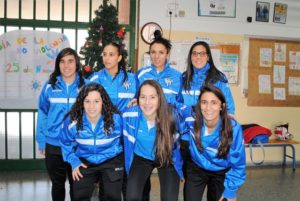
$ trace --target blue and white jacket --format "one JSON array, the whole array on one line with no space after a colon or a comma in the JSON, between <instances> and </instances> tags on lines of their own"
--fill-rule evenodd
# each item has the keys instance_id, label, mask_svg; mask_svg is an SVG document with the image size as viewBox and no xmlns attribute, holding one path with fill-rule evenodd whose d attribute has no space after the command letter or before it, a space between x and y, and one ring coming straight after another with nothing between
<instances>
[{"instance_id":1,"label":"blue and white jacket","mask_svg":"<svg viewBox=\"0 0 300 201\"><path fill-rule=\"evenodd\" d=\"M194 67L194 73L191 84L191 88L187 91L183 87L181 92L184 102L185 105L192 106L196 105L199 97L201 88L205 82L207 72L210 68L210 65L207 63L203 68L199 69L198 69ZM228 112L233 115L235 114L235 105L233 97L230 89L229 84L221 81L218 81L213 85L219 88L223 93L225 97L226 101L226 104ZM181 137L182 140L188 141L188 134L184 133Z\"/></svg>"},{"instance_id":2,"label":"blue and white jacket","mask_svg":"<svg viewBox=\"0 0 300 201\"><path fill-rule=\"evenodd\" d=\"M103 163L109 159L113 158L123 152L122 139L122 120L120 114L114 114L113 118L114 120L114 127L109 134L105 134L104 129L104 124L103 117L100 118L97 124L93 130L90 122L84 112L83 117L83 129L78 132L76 126L76 121L70 123L70 119L68 117L64 122L61 138L60 136L60 141L62 149L62 153L64 160L71 164L72 168L73 169L77 167L84 162L79 159L82 158L93 164L97 165Z\"/></svg>"},{"instance_id":3,"label":"blue and white jacket","mask_svg":"<svg viewBox=\"0 0 300 201\"><path fill-rule=\"evenodd\" d=\"M157 71L155 66L153 65L141 68L136 74L137 77L138 87L146 80L154 80L158 82L162 88L165 96L168 103L183 102L182 97L180 93L182 86L182 82L181 73L173 68L167 63L162 71L160 72Z\"/></svg>"},{"instance_id":4,"label":"blue and white jacket","mask_svg":"<svg viewBox=\"0 0 300 201\"><path fill-rule=\"evenodd\" d=\"M125 167L127 174L129 174L134 155L134 153L138 154L139 156L150 160L154 160L155 153L149 153L148 154L149 150L155 150L154 146L154 142L149 141L138 147L137 142L139 133L143 134L156 135L155 129L149 132L147 125L147 121L138 105L132 107L127 109L123 114L123 127L124 143L125 163ZM183 178L182 165L183 163L179 148L177 139L179 137L177 134L177 138L174 135L175 141L173 151L173 164L180 178ZM151 139L155 140L155 136ZM142 150L144 146L146 149ZM143 139L141 137L139 140Z\"/></svg>"},{"instance_id":5,"label":"blue and white jacket","mask_svg":"<svg viewBox=\"0 0 300 201\"><path fill-rule=\"evenodd\" d=\"M206 129L205 122L203 125L201 133L201 139L203 147L203 152L199 152L196 144L194 132L194 122L195 120L192 114L190 113L191 109L187 106L188 107L182 107L180 113L184 116L187 128L189 131L189 146L191 157L194 163L200 167L207 170L212 171L219 171L229 169L225 176L223 197L232 199L236 198L236 194L238 190L245 181L246 177L246 168L245 149L242 129L240 124L236 120L231 119L231 123L233 132L232 144L231 144L229 152L226 159L221 159L217 157L218 150L221 125L221 121L219 121L214 131L209 134Z\"/></svg>"},{"instance_id":6,"label":"blue and white jacket","mask_svg":"<svg viewBox=\"0 0 300 201\"><path fill-rule=\"evenodd\" d=\"M38 144L38 150L44 150L46 143L56 146L60 146L59 140L59 136L65 114L70 110L77 97L79 90L78 86L79 84L79 77L77 74L75 80L71 85L67 85L60 75L57 77L57 81L55 84L55 88L54 90L48 80L44 86L39 97L38 114L37 121L36 140ZM84 80L86 85L89 80Z\"/></svg>"},{"instance_id":7,"label":"blue and white jacket","mask_svg":"<svg viewBox=\"0 0 300 201\"><path fill-rule=\"evenodd\" d=\"M135 96L137 90L136 89L137 87L135 75L132 73L127 73L128 76L126 81L123 84L124 74L123 70L120 71L116 76L116 77L111 76L107 71L105 67L98 72L96 72L89 77L90 81L100 83L104 88L108 94L112 102L120 111L124 111L127 105Z\"/></svg>"}]
</instances>

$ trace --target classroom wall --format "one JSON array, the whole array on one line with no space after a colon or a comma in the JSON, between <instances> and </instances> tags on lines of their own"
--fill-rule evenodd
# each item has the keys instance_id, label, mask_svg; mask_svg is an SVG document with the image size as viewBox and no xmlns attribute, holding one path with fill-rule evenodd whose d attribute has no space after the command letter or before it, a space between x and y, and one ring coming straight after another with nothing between
<instances>
[{"instance_id":1,"label":"classroom wall","mask_svg":"<svg viewBox=\"0 0 300 201\"><path fill-rule=\"evenodd\" d=\"M198 0L172 0L165 1L155 0L148 1L146 0L140 0L139 32L144 24L152 21L158 23L163 29L163 34L167 39L171 35L171 40L176 41L192 41L197 37L208 37L213 43L243 43L249 35L264 37L270 37L291 38L295 40L300 40L300 1L290 0L281 1L276 1L278 3L284 3L288 4L288 12L286 24L273 23L273 11L275 1L267 1L271 3L270 12L270 18L268 23L255 21L255 15L256 1L252 0L236 0L236 18L204 17L198 16ZM300 126L299 121L300 107L251 107L247 106L247 99L242 92L243 77L241 75L241 69L240 70L239 84L231 85L231 89L233 94L236 106L236 117L239 122L243 124L250 123L256 123L269 128L273 131L275 125L286 123L290 125L289 131L294 135L294 139L300 141ZM277 163L282 160L282 148L267 148L265 161L271 163ZM176 10L185 10L185 17L171 17L171 34L170 33L170 19L167 15L167 10L175 3L178 5ZM138 65L140 68L143 64L143 55L150 47L141 40L139 36L138 45ZM254 155L257 160L261 159L262 155L260 150L255 150ZM246 19L248 16L252 17L252 23L248 23ZM240 66L240 68L248 68L244 61ZM296 144L296 152L300 153L300 146ZM247 162L250 163L249 152L247 149ZM242 57L245 50L241 49L241 57ZM299 153L296 160L300 160Z\"/></svg>"}]
</instances>

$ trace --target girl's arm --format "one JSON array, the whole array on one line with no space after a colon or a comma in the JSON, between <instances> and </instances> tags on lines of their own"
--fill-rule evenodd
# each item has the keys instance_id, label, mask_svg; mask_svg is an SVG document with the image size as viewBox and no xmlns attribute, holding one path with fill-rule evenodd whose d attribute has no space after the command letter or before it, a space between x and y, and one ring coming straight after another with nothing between
<instances>
[{"instance_id":1,"label":"girl's arm","mask_svg":"<svg viewBox=\"0 0 300 201\"><path fill-rule=\"evenodd\" d=\"M228 199L235 199L237 196L237 192L238 190L242 185L245 181L246 177L246 168L245 149L242 130L241 126L235 121L230 121L232 122L236 122L236 125L233 125L233 141L228 155L228 159L231 166L229 171L226 173L225 178L224 185L225 189L223 193L223 197Z\"/></svg>"},{"instance_id":2,"label":"girl's arm","mask_svg":"<svg viewBox=\"0 0 300 201\"><path fill-rule=\"evenodd\" d=\"M69 118L68 118L64 121L62 131L60 137L60 141L62 152L63 157L64 161L66 161L71 164L73 170L79 166L83 165L82 164L82 163L78 157L76 155L74 151L74 146L76 143L75 138L76 136L74 135L79 135L77 132L76 127L76 123L72 122L70 125L69 121Z\"/></svg>"},{"instance_id":3,"label":"girl's arm","mask_svg":"<svg viewBox=\"0 0 300 201\"><path fill-rule=\"evenodd\" d=\"M46 91L49 86L46 81L46 83L43 88L39 97L38 110L37 125L36 136L36 140L38 144L39 153L43 155L45 155L46 137L48 130L47 126L48 118L48 110L49 112L50 103L48 99Z\"/></svg>"}]
</instances>

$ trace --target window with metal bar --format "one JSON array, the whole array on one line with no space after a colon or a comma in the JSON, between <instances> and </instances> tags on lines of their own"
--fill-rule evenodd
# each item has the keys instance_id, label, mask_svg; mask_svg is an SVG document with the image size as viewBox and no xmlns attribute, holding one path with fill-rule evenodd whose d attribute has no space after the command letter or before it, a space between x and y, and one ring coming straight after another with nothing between
<instances>
[{"instance_id":1,"label":"window with metal bar","mask_svg":"<svg viewBox=\"0 0 300 201\"><path fill-rule=\"evenodd\" d=\"M48 30L63 33L67 36L70 42L70 46L79 52L81 46L85 44L85 39L88 35L87 30L89 26L89 22L95 17L94 11L102 4L102 0L14 0L0 0L0 35L10 31L21 29L24 30ZM12 109L6 110L0 108L0 159L30 159L43 158L37 153L35 141L35 133L37 110L17 110ZM109 2L118 7L119 13L119 21L126 29L127 34L124 41L129 54L129 64L134 65L134 53L135 7L136 1L132 0L112 0Z\"/></svg>"}]
</instances>

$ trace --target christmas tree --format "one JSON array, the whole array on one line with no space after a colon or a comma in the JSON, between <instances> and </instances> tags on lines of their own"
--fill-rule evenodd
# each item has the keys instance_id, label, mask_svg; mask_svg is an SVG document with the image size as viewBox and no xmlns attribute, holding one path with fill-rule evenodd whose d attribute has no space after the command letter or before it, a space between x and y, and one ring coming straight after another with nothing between
<instances>
[{"instance_id":1,"label":"christmas tree","mask_svg":"<svg viewBox=\"0 0 300 201\"><path fill-rule=\"evenodd\" d=\"M118 24L118 12L115 6L113 6L109 0L103 0L103 4L99 6L98 10L94 11L96 16L92 21L88 30L88 36L84 45L81 47L80 52L83 62L83 70L84 74L89 74L94 71L98 71L104 67L102 57L102 52L105 45L111 42L115 42L121 45L124 52L122 54L125 60L127 59L127 51L125 50L123 41L125 33L125 28Z\"/></svg>"}]
</instances>

